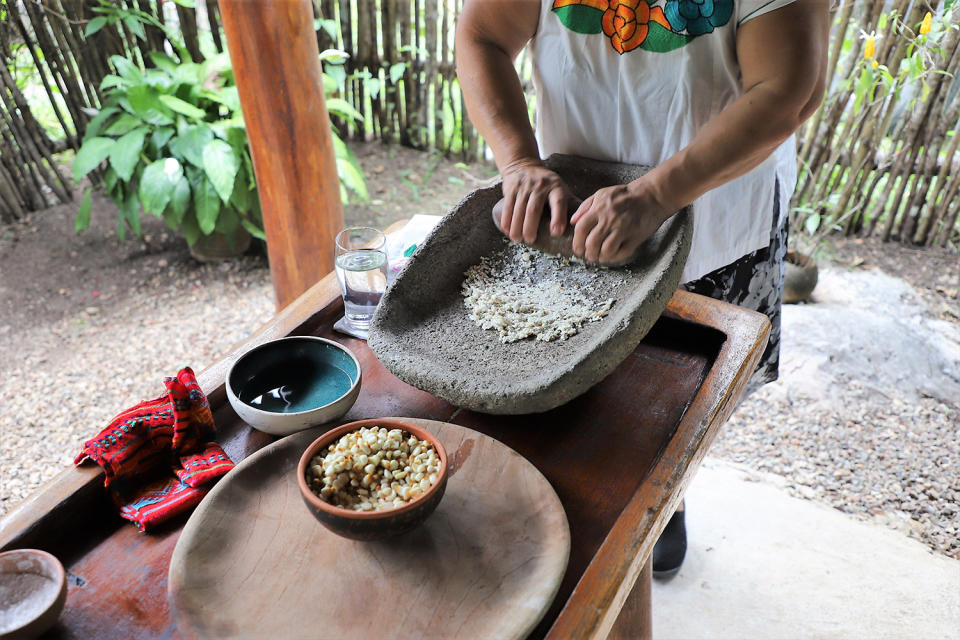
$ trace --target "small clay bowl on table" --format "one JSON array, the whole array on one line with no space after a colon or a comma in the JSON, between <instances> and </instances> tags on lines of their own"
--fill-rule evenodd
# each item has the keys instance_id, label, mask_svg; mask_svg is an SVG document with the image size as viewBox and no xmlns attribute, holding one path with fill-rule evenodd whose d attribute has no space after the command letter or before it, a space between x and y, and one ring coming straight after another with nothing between
<instances>
[{"instance_id":1,"label":"small clay bowl on table","mask_svg":"<svg viewBox=\"0 0 960 640\"><path fill-rule=\"evenodd\" d=\"M0 553L0 640L26 640L38 637L53 626L63 609L67 592L66 573L60 561L54 556L44 551L32 549L21 549Z\"/></svg>"},{"instance_id":2,"label":"small clay bowl on table","mask_svg":"<svg viewBox=\"0 0 960 640\"><path fill-rule=\"evenodd\" d=\"M399 419L368 419L345 424L326 433L310 444L304 452L297 467L297 482L304 502L314 517L324 526L337 535L357 540L374 540L387 538L405 533L422 524L437 507L445 491L448 472L447 454L442 444L432 433L414 424ZM389 429L400 429L433 445L440 459L440 468L437 474L437 480L421 495L403 506L370 511L355 511L335 506L322 499L309 488L306 478L306 472L312 458L346 434L364 427L380 426Z\"/></svg>"},{"instance_id":3,"label":"small clay bowl on table","mask_svg":"<svg viewBox=\"0 0 960 640\"><path fill-rule=\"evenodd\" d=\"M240 418L256 429L276 436L285 436L313 426L333 421L343 416L355 403L361 387L361 369L359 361L347 348L332 340L309 336L294 336L271 341L257 346L239 358L231 367L226 376L226 390L229 402Z\"/></svg>"}]
</instances>

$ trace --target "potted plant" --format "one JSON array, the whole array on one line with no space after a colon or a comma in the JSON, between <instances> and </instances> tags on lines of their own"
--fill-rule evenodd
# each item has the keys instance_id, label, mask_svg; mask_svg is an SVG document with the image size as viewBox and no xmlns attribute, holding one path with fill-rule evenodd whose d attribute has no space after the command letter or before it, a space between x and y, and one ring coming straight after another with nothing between
<instances>
[{"instance_id":1,"label":"potted plant","mask_svg":"<svg viewBox=\"0 0 960 640\"><path fill-rule=\"evenodd\" d=\"M106 163L102 178L107 193L118 205L117 233L122 239L128 229L138 236L141 231L140 210L162 218L171 228L180 231L198 259L217 259L244 252L252 236L264 238L256 185L237 93L228 56L223 53L200 63L179 63L163 52L150 52L149 58L156 67L144 70L123 56L110 57L116 73L105 77L100 89L107 89L102 109L87 126L86 134L73 164L74 177L77 181ZM78 233L90 223L90 192L88 188L74 223Z\"/></svg>"}]
</instances>

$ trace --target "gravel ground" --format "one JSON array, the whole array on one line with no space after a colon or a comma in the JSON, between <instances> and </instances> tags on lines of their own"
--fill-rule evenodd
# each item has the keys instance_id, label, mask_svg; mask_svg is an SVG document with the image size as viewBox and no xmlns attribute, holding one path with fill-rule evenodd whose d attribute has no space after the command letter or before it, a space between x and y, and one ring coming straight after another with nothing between
<instances>
[{"instance_id":1,"label":"gravel ground","mask_svg":"<svg viewBox=\"0 0 960 640\"><path fill-rule=\"evenodd\" d=\"M274 308L266 258L258 253L224 265L197 265L178 242L150 220L145 228L152 242L119 248L111 239L112 222L95 221L85 240L71 237L56 268L31 276L48 231L31 221L0 233L0 352L6 356L0 364L0 516L70 464L83 441L96 434L117 411L162 392L161 378L186 365L202 371L272 316ZM851 322L851 340L834 350L829 340L810 345L785 332L782 378L744 401L718 439L712 454L776 476L795 494L895 528L919 539L937 552L960 559L960 409L958 398L924 388L922 376L876 378L876 371L886 366L880 353L860 375L854 359L877 340ZM869 241L833 241L823 276L843 288L864 271L885 272L905 279L879 314L895 318L902 314L902 328L924 325L923 340L940 333L955 342L960 338L960 272L957 254L942 250L917 252ZM419 213L441 213L490 171L465 167L424 154L365 146L357 149L374 194L372 203L347 208L347 221L379 223ZM843 304L819 299L812 304L789 307L784 316L800 322L808 312ZM893 352L912 353L914 346L893 340ZM82 252L98 245L98 263ZM37 247L32 257L20 249L32 243ZM32 281L46 278L44 288L32 289ZM91 242L89 233L101 233L100 241ZM820 359L810 364L815 349Z\"/></svg>"},{"instance_id":2,"label":"gravel ground","mask_svg":"<svg viewBox=\"0 0 960 640\"><path fill-rule=\"evenodd\" d=\"M33 490L71 464L83 441L92 437L120 411L142 400L157 397L164 391L161 378L189 365L198 372L223 357L238 343L271 317L274 311L273 292L264 258L248 257L234 263L199 267L192 265L186 274L179 265L167 268L150 261L158 272L143 289L114 307L107 292L100 293L97 302L61 320L0 336L0 353L11 353L16 343L30 345L20 359L4 362L0 385L0 395L4 400L0 421L1 515L28 496Z\"/></svg>"},{"instance_id":3,"label":"gravel ground","mask_svg":"<svg viewBox=\"0 0 960 640\"><path fill-rule=\"evenodd\" d=\"M960 560L960 350L960 325L955 322L956 300L946 298L935 315L921 293L903 281L878 271L851 271L834 265L823 272L812 304L784 306L780 380L758 390L738 407L711 450L712 455L783 477L782 483L793 495L822 502L861 518L878 521L919 539L936 551Z\"/></svg>"}]
</instances>

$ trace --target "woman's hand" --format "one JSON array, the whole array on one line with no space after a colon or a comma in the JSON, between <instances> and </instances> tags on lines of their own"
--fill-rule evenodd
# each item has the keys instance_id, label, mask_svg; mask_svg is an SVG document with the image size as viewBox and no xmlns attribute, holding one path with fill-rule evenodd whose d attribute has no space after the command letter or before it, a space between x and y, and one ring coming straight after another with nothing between
<instances>
[{"instance_id":1,"label":"woman's hand","mask_svg":"<svg viewBox=\"0 0 960 640\"><path fill-rule=\"evenodd\" d=\"M662 205L648 182L642 178L626 185L618 185L601 189L585 200L570 220L574 225L573 253L590 263L609 264L623 264L632 256L641 243L648 239L674 211Z\"/></svg>"},{"instance_id":2,"label":"woman's hand","mask_svg":"<svg viewBox=\"0 0 960 640\"><path fill-rule=\"evenodd\" d=\"M502 183L504 202L501 218L501 228L515 242L525 242L531 245L536 239L541 217L545 206L549 203L551 214L551 235L558 236L563 234L567 226L567 201L572 198L572 194L559 175L548 169L538 161L526 161L511 165L502 171Z\"/></svg>"}]
</instances>

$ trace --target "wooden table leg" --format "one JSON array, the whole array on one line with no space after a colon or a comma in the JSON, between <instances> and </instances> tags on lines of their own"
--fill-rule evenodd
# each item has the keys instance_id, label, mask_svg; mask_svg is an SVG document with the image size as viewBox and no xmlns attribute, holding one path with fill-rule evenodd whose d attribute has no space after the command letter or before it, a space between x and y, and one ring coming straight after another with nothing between
<instances>
[{"instance_id":1,"label":"wooden table leg","mask_svg":"<svg viewBox=\"0 0 960 640\"><path fill-rule=\"evenodd\" d=\"M645 564L622 608L616 621L608 636L608 640L650 640L652 636L652 619L651 600L652 578L652 557Z\"/></svg>"}]
</instances>

